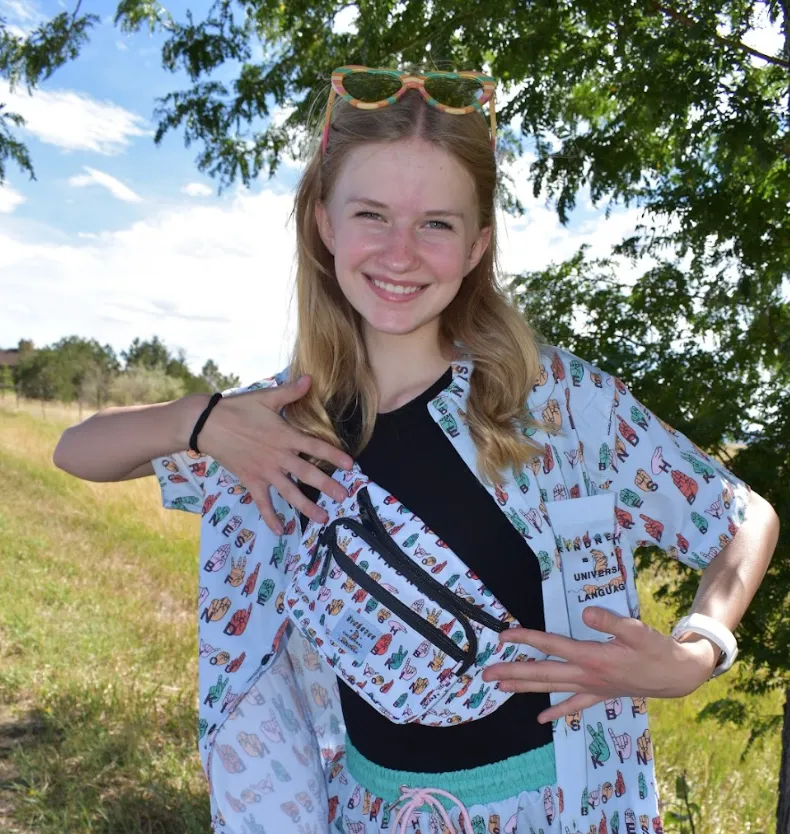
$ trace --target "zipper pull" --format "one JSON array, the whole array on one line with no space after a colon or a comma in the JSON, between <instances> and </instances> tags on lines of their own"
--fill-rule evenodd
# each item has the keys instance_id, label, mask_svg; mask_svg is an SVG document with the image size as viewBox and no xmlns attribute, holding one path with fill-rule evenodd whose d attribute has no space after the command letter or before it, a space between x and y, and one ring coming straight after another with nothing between
<instances>
[{"instance_id":1,"label":"zipper pull","mask_svg":"<svg viewBox=\"0 0 790 834\"><path fill-rule=\"evenodd\" d=\"M367 485L359 490L359 496L358 501L360 518L364 527L374 534L378 533L378 527L374 519L374 511L372 507L372 502L370 498Z\"/></svg>"},{"instance_id":2,"label":"zipper pull","mask_svg":"<svg viewBox=\"0 0 790 834\"><path fill-rule=\"evenodd\" d=\"M322 528L317 538L314 552L306 569L309 575L320 559L320 548L324 545L325 535L325 528Z\"/></svg>"},{"instance_id":3,"label":"zipper pull","mask_svg":"<svg viewBox=\"0 0 790 834\"><path fill-rule=\"evenodd\" d=\"M327 544L326 548L325 559L321 572L319 580L319 585L323 587L325 585L332 560L332 553L331 549ZM328 526L322 529L319 535L318 540L319 547L326 545L329 534L330 527Z\"/></svg>"}]
</instances>

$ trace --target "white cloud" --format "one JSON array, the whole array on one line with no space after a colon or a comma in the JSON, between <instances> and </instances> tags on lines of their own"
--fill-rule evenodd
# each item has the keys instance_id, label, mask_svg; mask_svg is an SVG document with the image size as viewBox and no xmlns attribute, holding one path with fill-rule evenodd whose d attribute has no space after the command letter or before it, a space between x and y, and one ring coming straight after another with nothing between
<instances>
[{"instance_id":1,"label":"white cloud","mask_svg":"<svg viewBox=\"0 0 790 834\"><path fill-rule=\"evenodd\" d=\"M587 188L578 194L577 203L580 211L589 214L587 219L572 216L572 228L564 227L560 222L554 209L547 204L545 192L536 199L532 194L529 176L529 167L534 158L527 153L507 169L514 183L512 187L525 209L525 216L515 218L498 211L498 232L502 272L511 274L542 269L553 262L560 262L571 257L583 242L589 244L588 258L602 257L610 254L611 247L633 231L639 219L639 211L635 209L614 211L607 222L602 211L592 206Z\"/></svg>"},{"instance_id":2,"label":"white cloud","mask_svg":"<svg viewBox=\"0 0 790 834\"><path fill-rule=\"evenodd\" d=\"M224 371L238 373L247 383L283 368L293 336L289 331L290 282L296 241L292 227L286 226L294 195L277 195L268 190L256 195L240 189L212 203L185 202L157 208L150 216L119 231L96 234L84 232L69 238L51 229L47 237L38 226L31 234L25 226L0 226L0 332L9 345L25 335L45 345L73 332L125 349L134 337L161 336L172 350L182 347L195 371L211 356Z\"/></svg>"},{"instance_id":3,"label":"white cloud","mask_svg":"<svg viewBox=\"0 0 790 834\"><path fill-rule=\"evenodd\" d=\"M6 184L0 187L0 213L11 214L15 209L19 205L26 199L18 192Z\"/></svg>"},{"instance_id":4,"label":"white cloud","mask_svg":"<svg viewBox=\"0 0 790 834\"><path fill-rule=\"evenodd\" d=\"M84 170L88 173L83 175L76 175L69 178L68 183L73 186L78 187L82 187L95 184L105 188L116 198L125 202L137 203L142 202L142 198L137 194L117 179L108 174L88 166L84 166Z\"/></svg>"},{"instance_id":5,"label":"white cloud","mask_svg":"<svg viewBox=\"0 0 790 834\"><path fill-rule=\"evenodd\" d=\"M0 312L0 331L9 345L24 337L45 345L74 332L124 350L135 337L161 336L172 349L182 347L195 371L211 356L223 371L239 374L243 382L250 382L284 368L295 333L295 312L291 300L296 234L288 220L293 204L293 192L284 192L276 177L257 195L241 188L209 203L186 199L168 206L157 205L146 219L114 232L80 232L69 238L57 231L5 223L0 231L0 293L5 301ZM539 268L568 257L585 241L593 243L593 254L606 254L608 245L633 228L635 213L614 213L608 222L601 214L570 229L562 227L542 199L533 199L528 180L521 174L515 179L527 213L523 218L500 217L501 264L508 273Z\"/></svg>"},{"instance_id":6,"label":"white cloud","mask_svg":"<svg viewBox=\"0 0 790 834\"><path fill-rule=\"evenodd\" d=\"M115 42L116 48L120 51L124 52L128 51L129 48L126 43L120 40L119 40Z\"/></svg>"},{"instance_id":7,"label":"white cloud","mask_svg":"<svg viewBox=\"0 0 790 834\"><path fill-rule=\"evenodd\" d=\"M202 197L211 196L214 192L214 190L206 184L194 182L195 183L189 183L181 188L181 192L193 197Z\"/></svg>"},{"instance_id":8,"label":"white cloud","mask_svg":"<svg viewBox=\"0 0 790 834\"><path fill-rule=\"evenodd\" d=\"M22 22L28 22L35 21L41 14L34 8L34 4L30 2L22 2L22 0L1 0L0 9L4 15L8 15L11 19L15 19Z\"/></svg>"},{"instance_id":9,"label":"white cloud","mask_svg":"<svg viewBox=\"0 0 790 834\"><path fill-rule=\"evenodd\" d=\"M25 39L37 26L48 19L38 8L36 3L22 0L0 0L0 15L7 20L7 29L8 33Z\"/></svg>"},{"instance_id":10,"label":"white cloud","mask_svg":"<svg viewBox=\"0 0 790 834\"><path fill-rule=\"evenodd\" d=\"M87 150L106 155L122 153L130 144L131 138L153 135L153 131L147 128L147 121L140 116L110 101L99 101L86 94L68 90L35 90L31 96L19 87L12 93L7 82L0 80L0 101L5 102L8 111L19 113L26 121L25 129L42 141L69 150Z\"/></svg>"}]
</instances>

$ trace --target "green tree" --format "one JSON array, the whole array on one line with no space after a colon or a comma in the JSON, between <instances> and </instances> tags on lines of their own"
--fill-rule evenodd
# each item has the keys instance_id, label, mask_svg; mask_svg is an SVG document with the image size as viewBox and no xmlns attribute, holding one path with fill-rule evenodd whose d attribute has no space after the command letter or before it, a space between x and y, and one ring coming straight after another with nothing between
<instances>
[{"instance_id":1,"label":"green tree","mask_svg":"<svg viewBox=\"0 0 790 834\"><path fill-rule=\"evenodd\" d=\"M201 371L201 377L205 382L208 389L212 392L219 391L223 391L240 386L240 378L235 375L225 375L220 372L218 367L214 361L210 359L205 362Z\"/></svg>"},{"instance_id":2,"label":"green tree","mask_svg":"<svg viewBox=\"0 0 790 834\"><path fill-rule=\"evenodd\" d=\"M14 380L11 367L3 365L5 366L0 366L0 397L5 398L7 392L13 390L14 386Z\"/></svg>"},{"instance_id":3,"label":"green tree","mask_svg":"<svg viewBox=\"0 0 790 834\"><path fill-rule=\"evenodd\" d=\"M120 366L117 357L109 345L102 346L95 340L89 340L76 336L70 336L62 339L45 349L35 350L32 343L24 340L19 342L20 358L14 369L14 376L19 392L24 396L44 400L56 400L67 403L88 398L98 409L107 399L107 392L110 381L118 372Z\"/></svg>"},{"instance_id":4,"label":"green tree","mask_svg":"<svg viewBox=\"0 0 790 834\"><path fill-rule=\"evenodd\" d=\"M107 393L111 381L119 372L120 364L114 350L108 345L101 346L96 340L72 336L60 340L51 346L56 353L61 375L64 381L63 386L59 392L59 399L65 402L82 401L86 399L100 409L107 398Z\"/></svg>"},{"instance_id":5,"label":"green tree","mask_svg":"<svg viewBox=\"0 0 790 834\"><path fill-rule=\"evenodd\" d=\"M170 358L165 369L168 376L181 382L185 393L208 393L208 387L205 381L201 376L193 374L190 370L186 359L186 355L183 349L179 349L178 353Z\"/></svg>"},{"instance_id":6,"label":"green tree","mask_svg":"<svg viewBox=\"0 0 790 834\"><path fill-rule=\"evenodd\" d=\"M134 339L128 350L120 352L127 371L137 367L141 367L150 370L160 369L169 377L179 380L185 393L206 393L221 389L215 385L222 385L226 388L238 385L238 376L223 376L212 359L206 362L200 375L196 375L190 370L184 350L180 348L175 355L157 335L148 340Z\"/></svg>"},{"instance_id":7,"label":"green tree","mask_svg":"<svg viewBox=\"0 0 790 834\"><path fill-rule=\"evenodd\" d=\"M128 405L140 403L152 403L169 401L180 397L185 393L184 386L181 380L168 375L162 367L149 368L142 365L132 367L114 379L110 387L110 399L118 405Z\"/></svg>"},{"instance_id":8,"label":"green tree","mask_svg":"<svg viewBox=\"0 0 790 834\"><path fill-rule=\"evenodd\" d=\"M0 15L0 79L7 80L12 91L22 84L29 91L48 78L62 65L76 58L82 46L87 42L90 30L99 20L98 14L79 14L81 2L77 2L75 10L71 13L64 11L23 37L8 31L5 18ZM6 178L6 163L9 159L35 179L33 166L26 146L12 135L11 126L18 128L24 126L25 120L18 114L6 111L6 105L0 100L0 186Z\"/></svg>"},{"instance_id":9,"label":"green tree","mask_svg":"<svg viewBox=\"0 0 790 834\"><path fill-rule=\"evenodd\" d=\"M128 350L121 352L120 356L124 361L126 370L139 366L149 369L161 368L165 369L171 361L172 357L166 345L157 336L149 340L141 340L138 336L133 340Z\"/></svg>"},{"instance_id":10,"label":"green tree","mask_svg":"<svg viewBox=\"0 0 790 834\"><path fill-rule=\"evenodd\" d=\"M57 353L49 347L29 353L21 358L15 367L15 378L20 394L26 397L43 401L52 401L58 398L59 394L67 390L67 382L62 373L62 367L59 363Z\"/></svg>"}]
</instances>

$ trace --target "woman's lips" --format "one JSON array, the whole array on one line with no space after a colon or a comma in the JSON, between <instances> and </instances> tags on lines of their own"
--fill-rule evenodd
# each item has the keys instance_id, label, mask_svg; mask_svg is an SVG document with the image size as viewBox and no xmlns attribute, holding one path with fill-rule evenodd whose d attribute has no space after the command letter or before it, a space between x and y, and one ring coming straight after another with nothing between
<instances>
[{"instance_id":1,"label":"woman's lips","mask_svg":"<svg viewBox=\"0 0 790 834\"><path fill-rule=\"evenodd\" d=\"M376 285L369 274L364 274L372 291L379 297L385 300L400 303L406 302L422 295L427 285L421 286L423 287L415 292L399 293L388 291L381 287ZM402 286L420 286L416 284L404 282ZM391 283L395 284L395 282L386 282Z\"/></svg>"}]
</instances>

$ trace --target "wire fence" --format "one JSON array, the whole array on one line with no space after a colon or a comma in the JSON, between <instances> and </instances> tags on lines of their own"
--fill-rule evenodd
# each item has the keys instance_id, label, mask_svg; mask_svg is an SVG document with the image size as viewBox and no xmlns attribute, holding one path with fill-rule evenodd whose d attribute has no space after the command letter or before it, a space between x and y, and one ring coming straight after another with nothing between
<instances>
[{"instance_id":1,"label":"wire fence","mask_svg":"<svg viewBox=\"0 0 790 834\"><path fill-rule=\"evenodd\" d=\"M13 391L0 391L0 411L24 413L60 424L72 425L81 422L97 412L96 407L91 407L82 402L65 403L60 401L51 401L28 398L16 395Z\"/></svg>"}]
</instances>

